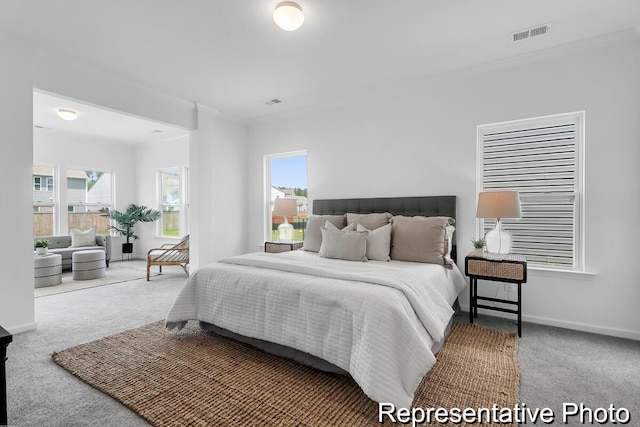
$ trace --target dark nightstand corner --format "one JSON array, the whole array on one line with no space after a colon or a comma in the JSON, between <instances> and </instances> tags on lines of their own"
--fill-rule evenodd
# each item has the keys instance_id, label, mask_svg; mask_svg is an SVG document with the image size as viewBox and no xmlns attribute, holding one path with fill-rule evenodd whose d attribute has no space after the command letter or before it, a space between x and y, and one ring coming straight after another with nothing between
<instances>
[{"instance_id":1,"label":"dark nightstand corner","mask_svg":"<svg viewBox=\"0 0 640 427\"><path fill-rule=\"evenodd\" d=\"M6 352L8 346L12 341L12 335L0 326L0 425L7 425L7 405L6 382L6 368L5 363L7 359Z\"/></svg>"},{"instance_id":2,"label":"dark nightstand corner","mask_svg":"<svg viewBox=\"0 0 640 427\"><path fill-rule=\"evenodd\" d=\"M303 245L303 241L270 241L266 242L265 241L264 250L267 253L278 253L291 251L301 249Z\"/></svg>"},{"instance_id":3,"label":"dark nightstand corner","mask_svg":"<svg viewBox=\"0 0 640 427\"><path fill-rule=\"evenodd\" d=\"M522 299L521 290L521 285L527 281L527 258L521 255L503 254L481 253L472 252L465 257L465 273L470 279L470 306L469 315L470 323L473 323L477 315L478 308L516 314L517 320L518 336L521 336ZM512 283L517 284L517 301L478 296L477 289L478 279L501 282ZM517 309L515 310L501 307L478 304L479 300L515 305Z\"/></svg>"}]
</instances>

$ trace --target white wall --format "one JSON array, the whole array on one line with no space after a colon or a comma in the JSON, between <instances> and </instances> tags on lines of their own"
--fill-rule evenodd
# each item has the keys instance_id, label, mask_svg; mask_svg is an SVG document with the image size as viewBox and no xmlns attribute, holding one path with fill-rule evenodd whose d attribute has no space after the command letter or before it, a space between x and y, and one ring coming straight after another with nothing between
<instances>
[{"instance_id":1,"label":"white wall","mask_svg":"<svg viewBox=\"0 0 640 427\"><path fill-rule=\"evenodd\" d=\"M136 147L135 164L135 176L137 199L137 203L159 211L158 201L159 191L156 180L159 169L189 167L189 136L184 136L163 141L149 142ZM175 239L162 237L158 237L157 230L158 223L150 224L139 223L136 227L136 232L141 238L134 244L134 254L136 258L144 259L149 249L158 247L166 243L177 243Z\"/></svg>"},{"instance_id":2,"label":"white wall","mask_svg":"<svg viewBox=\"0 0 640 427\"><path fill-rule=\"evenodd\" d=\"M118 210L126 209L127 204L136 202L135 146L130 143L90 137L54 130L35 129L33 139L33 162L57 167L59 171L60 181L66 181L66 169L103 170L111 170L114 175L115 203L114 208ZM60 191L59 198L62 214L59 218L60 223L58 234L68 234L68 226L66 212L67 201L65 191ZM121 259L121 245L124 241L124 237L113 237L112 242L112 250L111 259L116 261Z\"/></svg>"},{"instance_id":3,"label":"white wall","mask_svg":"<svg viewBox=\"0 0 640 427\"><path fill-rule=\"evenodd\" d=\"M0 126L2 130L0 148L0 168L14 185L5 185L0 212L0 221L5 225L4 236L13 244L0 250L0 267L4 276L0 284L0 324L14 334L34 328L33 277L32 196L31 179L33 162L60 163L67 162L76 166L87 165L86 158L96 158L96 167L116 170L116 202L119 209L135 201L134 151L109 141L92 146L90 141L70 138L64 145L55 135L51 137L55 145L47 146L37 137L36 157L34 157L33 124L33 88L79 100L83 102L189 129L194 125L194 107L192 103L175 99L144 87L78 64L51 57L37 50L26 41L0 32L0 90L3 102L0 108ZM120 257L119 246L116 239L114 257ZM61 158L62 150L66 156Z\"/></svg>"},{"instance_id":4,"label":"white wall","mask_svg":"<svg viewBox=\"0 0 640 427\"><path fill-rule=\"evenodd\" d=\"M34 328L33 265L32 208L32 197L31 186L33 147L32 142L32 101L31 56L30 47L16 41L5 39L0 35L0 93L2 97L0 109L0 169L3 173L4 183L0 205L0 222L3 226L3 238L9 243L0 247L0 269L2 276L0 283L0 325L13 334Z\"/></svg>"},{"instance_id":5,"label":"white wall","mask_svg":"<svg viewBox=\"0 0 640 427\"><path fill-rule=\"evenodd\" d=\"M79 63L67 61L39 51L33 58L33 85L38 89L74 99L108 109L177 126L184 129L192 129L194 124L193 103L173 98L144 86L89 67Z\"/></svg>"},{"instance_id":6,"label":"white wall","mask_svg":"<svg viewBox=\"0 0 640 427\"><path fill-rule=\"evenodd\" d=\"M537 60L429 79L409 81L395 87L314 109L258 119L251 122L249 132L248 247L255 250L263 241L263 155L305 149L308 153L309 200L320 198L404 196L452 194L458 197L457 240L459 244L459 265L471 248L470 238L475 236L475 208L476 126L483 124L581 110L586 111L586 267L596 277L529 271L529 282L523 286L524 320L577 329L640 339L640 317L637 313L640 291L633 266L638 251L636 246L640 233L640 173L637 165L640 155L640 43L636 37L602 47L566 49ZM488 282L480 286L487 294L508 297L503 287ZM469 303L466 290L460 297L463 308Z\"/></svg>"},{"instance_id":7,"label":"white wall","mask_svg":"<svg viewBox=\"0 0 640 427\"><path fill-rule=\"evenodd\" d=\"M198 129L191 132L190 145L190 186L191 190L190 205L190 227L191 237L190 270L194 271L198 267L215 261L222 257L244 253L248 226L246 190L247 186L247 135L245 122L221 115L206 109L199 109L198 114Z\"/></svg>"}]
</instances>

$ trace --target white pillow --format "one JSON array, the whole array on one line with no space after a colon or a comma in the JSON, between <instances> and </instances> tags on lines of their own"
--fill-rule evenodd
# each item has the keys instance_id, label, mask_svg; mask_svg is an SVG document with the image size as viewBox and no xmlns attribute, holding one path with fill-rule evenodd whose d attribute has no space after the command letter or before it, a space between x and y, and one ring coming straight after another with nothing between
<instances>
[{"instance_id":1,"label":"white pillow","mask_svg":"<svg viewBox=\"0 0 640 427\"><path fill-rule=\"evenodd\" d=\"M368 233L366 241L366 256L369 260L390 261L391 238L392 224L388 223L388 224L373 230L369 230L358 222L357 227L357 231L367 231Z\"/></svg>"},{"instance_id":2,"label":"white pillow","mask_svg":"<svg viewBox=\"0 0 640 427\"><path fill-rule=\"evenodd\" d=\"M322 228L322 242L319 253L320 256L326 258L340 259L352 261L367 261L366 252L366 245L367 232L334 230L327 228Z\"/></svg>"},{"instance_id":3,"label":"white pillow","mask_svg":"<svg viewBox=\"0 0 640 427\"><path fill-rule=\"evenodd\" d=\"M94 226L87 230L81 230L73 228L71 230L71 247L77 247L96 246L96 227Z\"/></svg>"}]
</instances>

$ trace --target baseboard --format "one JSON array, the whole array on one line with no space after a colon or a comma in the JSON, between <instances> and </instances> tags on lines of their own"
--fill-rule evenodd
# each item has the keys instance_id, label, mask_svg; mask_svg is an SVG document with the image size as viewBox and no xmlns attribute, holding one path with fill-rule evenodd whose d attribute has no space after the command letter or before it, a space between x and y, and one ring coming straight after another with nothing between
<instances>
[{"instance_id":1,"label":"baseboard","mask_svg":"<svg viewBox=\"0 0 640 427\"><path fill-rule=\"evenodd\" d=\"M37 328L37 324L35 322L31 322L33 323L30 323L19 325L5 327L6 330L13 335L34 330Z\"/></svg>"},{"instance_id":2,"label":"baseboard","mask_svg":"<svg viewBox=\"0 0 640 427\"><path fill-rule=\"evenodd\" d=\"M526 315L522 314L522 320L526 322L586 332L640 341L640 332L625 329L613 328L596 325L536 316ZM478 309L478 313L491 316L509 319L513 319L516 317L512 314L508 314L490 310ZM470 306L461 305L461 310L468 312Z\"/></svg>"}]
</instances>

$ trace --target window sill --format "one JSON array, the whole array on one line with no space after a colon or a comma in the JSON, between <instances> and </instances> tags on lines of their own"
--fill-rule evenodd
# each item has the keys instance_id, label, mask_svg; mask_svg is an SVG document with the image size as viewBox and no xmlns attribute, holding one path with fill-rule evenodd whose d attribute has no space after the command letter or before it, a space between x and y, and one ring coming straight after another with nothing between
<instances>
[{"instance_id":1,"label":"window sill","mask_svg":"<svg viewBox=\"0 0 640 427\"><path fill-rule=\"evenodd\" d=\"M594 279L597 275L597 273L589 272L585 271L571 270L564 270L547 268L535 266L528 266L527 270L534 275L538 276L549 277L557 277L578 279L585 280L589 280Z\"/></svg>"}]
</instances>

